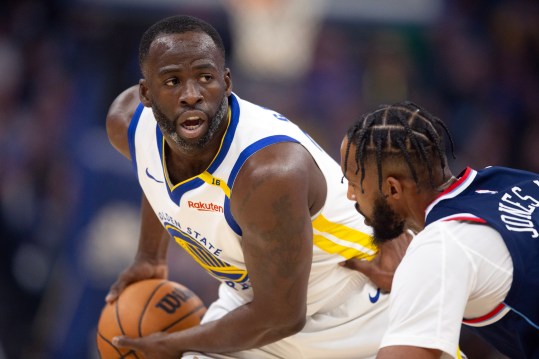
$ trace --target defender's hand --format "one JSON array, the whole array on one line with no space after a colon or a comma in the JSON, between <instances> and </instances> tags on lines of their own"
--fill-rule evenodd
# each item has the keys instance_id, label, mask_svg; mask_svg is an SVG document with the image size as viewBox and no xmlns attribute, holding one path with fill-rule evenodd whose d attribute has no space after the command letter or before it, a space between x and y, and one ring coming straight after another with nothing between
<instances>
[{"instance_id":1,"label":"defender's hand","mask_svg":"<svg viewBox=\"0 0 539 359\"><path fill-rule=\"evenodd\" d=\"M379 251L376 257L371 262L352 258L346 261L343 265L348 268L360 271L372 280L372 282L380 288L382 292L386 293L391 291L393 276L395 271L405 254L409 244L413 237L409 232L405 231L404 233L394 239L385 242L378 246Z\"/></svg>"}]
</instances>

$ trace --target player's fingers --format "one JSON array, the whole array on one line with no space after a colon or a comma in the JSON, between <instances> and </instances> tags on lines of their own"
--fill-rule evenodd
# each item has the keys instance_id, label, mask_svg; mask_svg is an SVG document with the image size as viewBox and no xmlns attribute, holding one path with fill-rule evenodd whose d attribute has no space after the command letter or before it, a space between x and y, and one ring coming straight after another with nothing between
<instances>
[{"instance_id":1,"label":"player's fingers","mask_svg":"<svg viewBox=\"0 0 539 359\"><path fill-rule=\"evenodd\" d=\"M125 276L122 276L112 285L108 293L105 298L105 301L110 304L117 300L117 299L122 291L126 288L126 286L132 282L132 280L128 280Z\"/></svg>"},{"instance_id":2,"label":"player's fingers","mask_svg":"<svg viewBox=\"0 0 539 359\"><path fill-rule=\"evenodd\" d=\"M369 261L352 258L344 262L343 261L343 266L350 269L356 270L365 274L365 275L369 275L372 271L373 269L374 263Z\"/></svg>"},{"instance_id":3,"label":"player's fingers","mask_svg":"<svg viewBox=\"0 0 539 359\"><path fill-rule=\"evenodd\" d=\"M119 293L116 289L112 288L111 288L105 298L105 300L108 304L112 304L115 300L116 301L119 295Z\"/></svg>"},{"instance_id":4,"label":"player's fingers","mask_svg":"<svg viewBox=\"0 0 539 359\"><path fill-rule=\"evenodd\" d=\"M132 338L125 336L117 336L112 339L112 344L117 347L122 348L129 348L137 350L141 350L140 339L138 338Z\"/></svg>"}]
</instances>

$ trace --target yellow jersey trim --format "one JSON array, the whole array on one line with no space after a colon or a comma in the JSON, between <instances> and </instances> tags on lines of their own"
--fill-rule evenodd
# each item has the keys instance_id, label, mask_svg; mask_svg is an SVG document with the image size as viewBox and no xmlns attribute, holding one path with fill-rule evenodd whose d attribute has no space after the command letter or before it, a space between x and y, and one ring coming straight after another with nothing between
<instances>
[{"instance_id":1,"label":"yellow jersey trim","mask_svg":"<svg viewBox=\"0 0 539 359\"><path fill-rule=\"evenodd\" d=\"M231 191L227 184L224 180L219 178L212 175L209 172L205 171L203 173L197 176L199 178L209 185L217 186L221 188L227 197L230 199L230 193Z\"/></svg>"},{"instance_id":2,"label":"yellow jersey trim","mask_svg":"<svg viewBox=\"0 0 539 359\"><path fill-rule=\"evenodd\" d=\"M342 256L346 259L354 258L372 260L377 252L377 248L372 242L372 236L341 224L335 223L330 221L320 214L313 221L313 243L318 247L328 253L333 254L338 254Z\"/></svg>"}]
</instances>

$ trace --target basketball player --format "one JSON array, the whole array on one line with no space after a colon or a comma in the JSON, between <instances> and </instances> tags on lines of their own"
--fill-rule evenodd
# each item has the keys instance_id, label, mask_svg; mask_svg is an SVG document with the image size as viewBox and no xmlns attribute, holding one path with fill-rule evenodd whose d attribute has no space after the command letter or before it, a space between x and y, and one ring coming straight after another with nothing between
<instances>
[{"instance_id":1,"label":"basketball player","mask_svg":"<svg viewBox=\"0 0 539 359\"><path fill-rule=\"evenodd\" d=\"M200 326L171 334L158 333L139 339L120 337L114 340L115 345L137 349L146 359L187 357L206 358L359 358L375 356L387 321L387 297L363 274L338 264L353 257L370 261L378 251L372 243L371 232L346 197L347 185L342 183L339 166L299 128L279 113L245 101L232 92L231 73L225 66L225 52L221 38L214 28L199 19L176 15L156 23L141 38L139 59L143 77L138 85L125 91L112 103L107 119L107 129L112 146L131 160L143 191L141 235L136 259L112 287L106 301L113 302L126 285L141 279L167 277L166 250L170 236L191 255L195 261L221 282L218 300L210 306ZM387 255L381 276L389 281L410 240L403 235L399 240L382 249Z\"/></svg>"},{"instance_id":2,"label":"basketball player","mask_svg":"<svg viewBox=\"0 0 539 359\"><path fill-rule=\"evenodd\" d=\"M417 233L395 273L390 299L390 325L383 338L378 358L439 358L442 353L456 357L461 323L469 325L500 351L511 358L539 358L539 209L539 174L499 167L491 167L478 171L467 168L455 178L448 167L444 144L444 134L451 138L446 127L441 121L413 103L406 102L382 107L364 116L349 129L341 148L341 167L349 183L348 197L357 203L357 208L373 228L376 243L384 243L407 228Z\"/></svg>"}]
</instances>

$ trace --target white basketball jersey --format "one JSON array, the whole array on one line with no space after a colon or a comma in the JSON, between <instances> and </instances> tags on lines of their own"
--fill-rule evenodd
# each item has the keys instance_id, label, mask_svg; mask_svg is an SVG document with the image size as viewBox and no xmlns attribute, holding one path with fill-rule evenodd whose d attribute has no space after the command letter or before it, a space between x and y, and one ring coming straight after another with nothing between
<instances>
[{"instance_id":1,"label":"white basketball jersey","mask_svg":"<svg viewBox=\"0 0 539 359\"><path fill-rule=\"evenodd\" d=\"M234 182L243 165L251 155L267 146L281 142L298 142L309 151L324 175L327 183L327 199L321 211L312 218L313 228L313 260L308 290L307 315L333 309L352 295L365 290L366 278L361 273L341 267L338 263L353 257L372 259L377 250L371 243L371 231L346 196L347 182L341 183L342 173L340 166L297 126L278 113L245 101L233 94L229 97L230 111L227 129L218 152L205 172L174 185L169 181L163 156L165 141L151 110L140 105L133 118L129 130L129 142L132 160L140 183L147 198L161 222L177 243L181 246L210 274L227 285L229 294L237 297L238 304L250 301L253 294L241 247L242 231L230 212L230 196L234 189ZM376 294L376 289L369 284L369 293Z\"/></svg>"}]
</instances>

